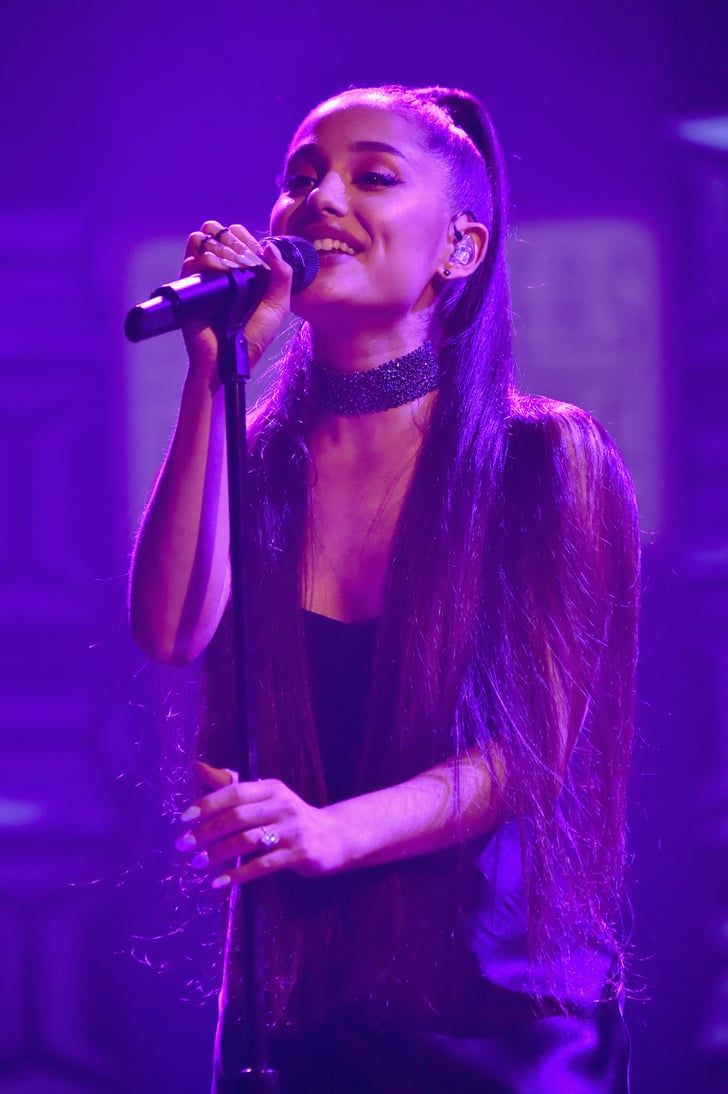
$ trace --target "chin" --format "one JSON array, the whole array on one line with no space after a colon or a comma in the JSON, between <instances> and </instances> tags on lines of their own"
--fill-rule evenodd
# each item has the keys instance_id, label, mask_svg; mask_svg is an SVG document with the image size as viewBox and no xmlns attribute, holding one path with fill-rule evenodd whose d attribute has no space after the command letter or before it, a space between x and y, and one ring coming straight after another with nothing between
<instances>
[{"instance_id":1,"label":"chin","mask_svg":"<svg viewBox=\"0 0 728 1094\"><path fill-rule=\"evenodd\" d=\"M294 299L292 309L294 313L304 319L321 319L328 312L339 315L344 311L356 311L361 310L361 301L343 287L332 286L326 286L319 282L315 282Z\"/></svg>"}]
</instances>

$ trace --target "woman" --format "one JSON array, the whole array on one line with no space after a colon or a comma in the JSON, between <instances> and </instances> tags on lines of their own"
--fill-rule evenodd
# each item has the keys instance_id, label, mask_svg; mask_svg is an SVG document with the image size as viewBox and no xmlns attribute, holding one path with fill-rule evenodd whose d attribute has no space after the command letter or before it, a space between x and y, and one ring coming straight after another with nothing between
<instances>
[{"instance_id":1,"label":"woman","mask_svg":"<svg viewBox=\"0 0 728 1094\"><path fill-rule=\"evenodd\" d=\"M253 648L264 779L240 784L222 766L196 765L206 790L181 816L186 828L178 844L223 892L265 876L267 1001L272 1053L284 1091L435 1091L614 1091L627 1089L628 1040L623 1021L624 941L618 930L636 646L639 540L632 482L606 430L582 409L514 391L502 154L485 109L463 91L386 87L346 91L314 108L291 140L269 231L311 239L322 257L317 280L291 300L290 271L271 242L263 246L242 226L208 222L189 239L183 272L264 263L270 268L268 293L244 330L255 364L292 310L304 321L278 366L277 382L250 417L250 453ZM212 737L206 759L224 756L229 571L223 424L215 331L198 327L185 331L190 362L175 436L142 524L132 569L131 620L138 641L154 658L183 663L208 649ZM233 1089L240 974L234 940L227 959L217 1046L216 1090Z\"/></svg>"}]
</instances>

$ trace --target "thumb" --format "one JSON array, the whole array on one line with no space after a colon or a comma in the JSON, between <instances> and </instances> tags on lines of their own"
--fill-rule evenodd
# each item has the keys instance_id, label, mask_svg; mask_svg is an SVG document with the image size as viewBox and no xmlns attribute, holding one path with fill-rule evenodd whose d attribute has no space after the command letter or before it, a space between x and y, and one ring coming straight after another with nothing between
<instances>
[{"instance_id":1,"label":"thumb","mask_svg":"<svg viewBox=\"0 0 728 1094\"><path fill-rule=\"evenodd\" d=\"M231 769L215 767L199 760L194 763L194 771L198 778L207 786L216 789L226 786L239 781L239 776L237 772Z\"/></svg>"}]
</instances>

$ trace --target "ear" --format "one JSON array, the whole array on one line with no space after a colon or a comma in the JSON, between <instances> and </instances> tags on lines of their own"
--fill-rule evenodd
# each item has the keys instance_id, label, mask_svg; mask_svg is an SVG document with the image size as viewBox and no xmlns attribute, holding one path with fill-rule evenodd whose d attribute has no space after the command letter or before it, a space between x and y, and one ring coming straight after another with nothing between
<instances>
[{"instance_id":1,"label":"ear","mask_svg":"<svg viewBox=\"0 0 728 1094\"><path fill-rule=\"evenodd\" d=\"M470 276L478 267L486 256L490 233L485 225L464 213L456 217L451 224L449 234L449 251L439 272L444 281L451 281Z\"/></svg>"}]
</instances>

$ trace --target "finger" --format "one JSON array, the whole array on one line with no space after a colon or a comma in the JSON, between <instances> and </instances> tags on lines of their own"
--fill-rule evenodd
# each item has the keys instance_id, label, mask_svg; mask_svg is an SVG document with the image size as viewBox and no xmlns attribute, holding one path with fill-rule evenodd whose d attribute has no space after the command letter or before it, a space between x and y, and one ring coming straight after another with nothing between
<instances>
[{"instance_id":1,"label":"finger","mask_svg":"<svg viewBox=\"0 0 728 1094\"><path fill-rule=\"evenodd\" d=\"M212 888L220 889L228 888L231 884L244 884L262 877L268 876L287 868L290 862L290 853L285 847L262 855L242 865L214 878L211 884Z\"/></svg>"},{"instance_id":2,"label":"finger","mask_svg":"<svg viewBox=\"0 0 728 1094\"><path fill-rule=\"evenodd\" d=\"M226 243L234 247L236 241L241 246L245 246L257 254L262 250L261 245L258 239L247 229L242 224L236 223L228 226L228 233L224 238Z\"/></svg>"},{"instance_id":3,"label":"finger","mask_svg":"<svg viewBox=\"0 0 728 1094\"><path fill-rule=\"evenodd\" d=\"M187 240L185 253L187 257L203 254L207 250L215 251L215 246L220 243L232 242L233 237L221 235L226 230L215 221L207 221L199 231L191 233ZM215 230L206 231L208 227Z\"/></svg>"},{"instance_id":4,"label":"finger","mask_svg":"<svg viewBox=\"0 0 728 1094\"><path fill-rule=\"evenodd\" d=\"M240 267L251 268L261 266L269 270L271 268L263 258L241 243L237 244L239 249L234 249L223 240L218 240L209 235L204 235L199 245L198 254L201 258L208 254L214 255L230 268Z\"/></svg>"},{"instance_id":5,"label":"finger","mask_svg":"<svg viewBox=\"0 0 728 1094\"><path fill-rule=\"evenodd\" d=\"M178 851L199 851L232 835L238 835L248 830L255 829L259 831L261 826L274 825L277 831L282 818L281 810L270 798L268 802L233 807L222 810L193 822L187 831L183 832L174 844Z\"/></svg>"},{"instance_id":6,"label":"finger","mask_svg":"<svg viewBox=\"0 0 728 1094\"><path fill-rule=\"evenodd\" d=\"M240 244L238 250L224 244L219 244L214 250L222 257L232 264L252 268L261 266L270 271L270 266L261 255L252 251L253 250Z\"/></svg>"},{"instance_id":7,"label":"finger","mask_svg":"<svg viewBox=\"0 0 728 1094\"><path fill-rule=\"evenodd\" d=\"M283 258L279 248L270 240L266 240L261 251L261 256L268 264L271 271L271 276L269 280L269 289L279 293L290 294L293 275L293 269Z\"/></svg>"},{"instance_id":8,"label":"finger","mask_svg":"<svg viewBox=\"0 0 728 1094\"><path fill-rule=\"evenodd\" d=\"M244 256L247 265L252 265L251 256L259 257L262 249L261 245L257 238L242 225L238 224L227 226L220 226L217 221L206 221L202 229L202 236L206 243L206 247L231 261L237 256Z\"/></svg>"},{"instance_id":9,"label":"finger","mask_svg":"<svg viewBox=\"0 0 728 1094\"><path fill-rule=\"evenodd\" d=\"M190 233L187 239L185 247L185 258L197 257L201 255L203 242L207 240L208 235L201 231Z\"/></svg>"},{"instance_id":10,"label":"finger","mask_svg":"<svg viewBox=\"0 0 728 1094\"><path fill-rule=\"evenodd\" d=\"M220 222L216 220L206 220L201 228L201 233L205 235L215 236L223 230L225 226Z\"/></svg>"},{"instance_id":11,"label":"finger","mask_svg":"<svg viewBox=\"0 0 728 1094\"><path fill-rule=\"evenodd\" d=\"M245 831L238 831L230 838L216 841L205 848L198 850L190 860L190 865L196 869L209 869L218 873L225 864L235 863L239 859L255 854L272 853L273 848L264 838L266 834L270 835L274 833L277 839L273 847L279 847L284 843L280 828L266 825L259 827L252 827Z\"/></svg>"},{"instance_id":12,"label":"finger","mask_svg":"<svg viewBox=\"0 0 728 1094\"><path fill-rule=\"evenodd\" d=\"M219 789L198 798L184 811L180 814L179 818L183 823L194 821L223 809L228 809L238 805L248 804L266 800L272 796L277 786L276 780L259 780L254 782L231 782ZM216 769L220 771L226 771L229 769Z\"/></svg>"},{"instance_id":13,"label":"finger","mask_svg":"<svg viewBox=\"0 0 728 1094\"><path fill-rule=\"evenodd\" d=\"M230 268L229 264L206 242L204 250L200 249L203 241L208 241L208 237L203 237L196 233L188 239L185 257L182 264L182 275L187 276L205 269L212 269L217 270ZM199 243L195 242L195 238L200 239Z\"/></svg>"},{"instance_id":14,"label":"finger","mask_svg":"<svg viewBox=\"0 0 728 1094\"><path fill-rule=\"evenodd\" d=\"M185 258L201 257L204 253L211 253L232 260L236 254L243 253L249 255L251 251L258 252L260 248L256 241L255 248L246 247L227 227L221 226L218 221L207 220L199 231L191 233L186 242L185 253Z\"/></svg>"}]
</instances>

